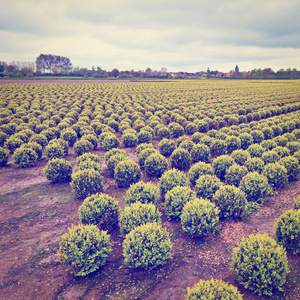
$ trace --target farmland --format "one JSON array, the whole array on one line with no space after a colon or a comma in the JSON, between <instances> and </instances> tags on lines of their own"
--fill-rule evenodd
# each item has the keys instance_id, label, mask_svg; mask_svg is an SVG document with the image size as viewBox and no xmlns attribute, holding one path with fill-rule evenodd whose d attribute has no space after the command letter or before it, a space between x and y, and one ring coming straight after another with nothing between
<instances>
[{"instance_id":1,"label":"farmland","mask_svg":"<svg viewBox=\"0 0 300 300\"><path fill-rule=\"evenodd\" d=\"M218 278L235 285L246 299L263 299L239 284L231 268L231 253L243 237L258 233L265 233L274 238L274 222L284 211L293 208L294 200L300 193L298 180L300 152L300 83L296 81L197 80L191 81L170 81L130 82L51 82L0 84L0 147L9 153L7 163L3 162L0 171L1 215L0 219L1 239L0 295L6 299L183 299L187 289L202 279ZM78 170L78 157L88 148L80 147L79 141L89 141L83 145L93 145L86 151L95 153L100 159L102 182L101 191L117 201L122 213L128 204L125 199L130 184L122 182L109 167L105 156L114 146L125 152L123 161L133 161L141 170L140 180L153 184L161 192L155 207L161 214L161 225L170 235L172 247L172 258L167 259L165 264L152 269L130 268L124 262L122 246L124 239L118 226L109 232L112 250L105 265L94 272L82 277L71 275L57 259L57 253L61 237L72 226L80 223L78 210L86 197L72 188L69 182L59 183L49 183L43 171L51 157L50 149L63 147L67 141L67 148L59 156L71 164L73 179ZM161 178L166 171L177 168L186 178L188 187L200 197L204 193L191 173L194 166L200 163L212 172L224 186L231 185L242 188L242 180L230 175L229 169L238 162L233 159L235 151L244 151L250 160L256 158L262 162L262 166L243 163L247 174L254 170L260 175L268 175L268 189L256 198L243 186L247 199L241 212L223 213L218 223L219 230L209 235L192 237L184 230L179 218L175 218L166 208L166 200L160 189ZM287 252L290 271L282 291L274 291L273 299L299 299L299 257ZM148 158L140 156L142 144L146 144L167 161L166 170L160 162L161 169L146 162ZM266 166L274 164L276 168L285 156L296 160L296 167L285 171L285 177L271 176L272 169L265 170ZM25 143L39 143L42 152L29 161L19 160L18 149L27 149ZM217 163L222 157L229 158L233 161L221 173ZM185 161L172 155L179 149L188 154ZM201 151L207 150L207 155L196 151L196 145L202 145ZM166 150L172 143L176 146L170 153ZM70 131L74 132L74 141L70 137Z\"/></svg>"}]
</instances>

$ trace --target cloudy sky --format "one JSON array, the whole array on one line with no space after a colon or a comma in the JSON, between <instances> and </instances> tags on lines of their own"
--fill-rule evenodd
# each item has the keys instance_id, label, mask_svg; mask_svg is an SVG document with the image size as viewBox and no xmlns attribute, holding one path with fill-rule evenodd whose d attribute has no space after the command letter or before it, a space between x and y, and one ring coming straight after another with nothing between
<instances>
[{"instance_id":1,"label":"cloudy sky","mask_svg":"<svg viewBox=\"0 0 300 300\"><path fill-rule=\"evenodd\" d=\"M232 70L237 63L241 70L247 71L256 68L271 67L275 72L281 68L296 68L300 71L300 0L294 0L135 0L0 0L0 61L33 61L41 54L53 54L69 57L74 66L91 68L93 66L108 70L115 68L122 70L144 70L148 67L158 71L164 66L170 71L187 71L194 72L209 69L226 72Z\"/></svg>"}]
</instances>

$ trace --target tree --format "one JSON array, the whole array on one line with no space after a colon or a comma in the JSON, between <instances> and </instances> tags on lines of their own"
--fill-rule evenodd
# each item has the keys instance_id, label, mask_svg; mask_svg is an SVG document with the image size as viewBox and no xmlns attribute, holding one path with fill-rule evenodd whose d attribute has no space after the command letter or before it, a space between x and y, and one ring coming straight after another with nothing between
<instances>
[{"instance_id":1,"label":"tree","mask_svg":"<svg viewBox=\"0 0 300 300\"><path fill-rule=\"evenodd\" d=\"M118 77L119 75L119 70L118 69L114 69L111 71L111 75L114 77Z\"/></svg>"},{"instance_id":2,"label":"tree","mask_svg":"<svg viewBox=\"0 0 300 300\"><path fill-rule=\"evenodd\" d=\"M69 58L66 57L49 54L41 54L37 57L36 62L37 67L39 70L42 66L44 72L49 69L51 73L53 67L56 67L60 72L65 71L70 71L72 68L72 64Z\"/></svg>"}]
</instances>

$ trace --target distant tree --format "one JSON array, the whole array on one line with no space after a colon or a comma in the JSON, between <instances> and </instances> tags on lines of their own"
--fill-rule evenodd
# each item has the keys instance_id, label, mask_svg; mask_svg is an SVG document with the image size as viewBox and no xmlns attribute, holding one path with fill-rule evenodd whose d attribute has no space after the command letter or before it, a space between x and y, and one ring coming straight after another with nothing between
<instances>
[{"instance_id":1,"label":"distant tree","mask_svg":"<svg viewBox=\"0 0 300 300\"><path fill-rule=\"evenodd\" d=\"M38 68L42 67L45 73L46 70L50 70L50 73L53 67L56 67L60 72L65 71L70 71L72 68L72 64L69 58L66 57L49 54L41 54L37 57L36 62L36 64Z\"/></svg>"},{"instance_id":2,"label":"distant tree","mask_svg":"<svg viewBox=\"0 0 300 300\"><path fill-rule=\"evenodd\" d=\"M118 77L119 75L119 70L118 69L114 69L111 71L111 75L114 77Z\"/></svg>"}]
</instances>

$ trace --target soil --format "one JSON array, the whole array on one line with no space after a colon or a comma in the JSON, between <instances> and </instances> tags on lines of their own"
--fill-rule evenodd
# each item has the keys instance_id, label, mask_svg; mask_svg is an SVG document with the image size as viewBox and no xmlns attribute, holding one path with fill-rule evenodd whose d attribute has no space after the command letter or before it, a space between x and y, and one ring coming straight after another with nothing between
<instances>
[{"instance_id":1,"label":"soil","mask_svg":"<svg viewBox=\"0 0 300 300\"><path fill-rule=\"evenodd\" d=\"M12 84L28 83L32 84L33 83L108 83L110 82L115 83L130 82L130 80L117 80L113 79L103 80L94 80L74 79L30 79L0 79L0 84L9 84L14 83Z\"/></svg>"},{"instance_id":2,"label":"soil","mask_svg":"<svg viewBox=\"0 0 300 300\"><path fill-rule=\"evenodd\" d=\"M122 252L122 239L118 230L111 234L112 253L106 265L97 271L82 278L78 278L68 273L60 262L55 261L61 235L65 233L71 225L79 223L78 209L83 200L76 198L72 192L69 184L49 184L43 174L43 169L47 162L45 156L38 162L32 167L23 169L13 168L11 160L6 167L0 169L0 228L1 232L0 249L1 256L0 275L0 299L142 299L149 300L184 299L187 287L191 287L201 279L218 278L235 285L244 295L244 299L271 299L267 297L259 297L238 284L231 269L231 251L242 238L254 233L266 233L274 237L273 222L286 210L292 208L294 198L300 194L300 182L289 183L288 187L267 199L263 207L244 220L229 222L223 220L220 224L220 233L207 238L192 239L182 230L180 222L170 222L163 213L162 225L171 233L173 249L173 258L165 265L153 270L130 269L124 264ZM277 292L272 299L300 299L299 257L287 254L291 271L283 288L283 292ZM117 188L114 179L109 176L104 162L104 150L94 150L101 158L104 177L104 191L118 200L121 208L124 209L125 188ZM72 149L66 159L70 161L74 170L76 166L76 157ZM130 159L137 161L135 148L125 148ZM143 181L151 180L143 173ZM160 200L159 209L163 212L163 204ZM158 141L153 140L153 144L157 148ZM154 183L159 184L157 179Z\"/></svg>"}]
</instances>

